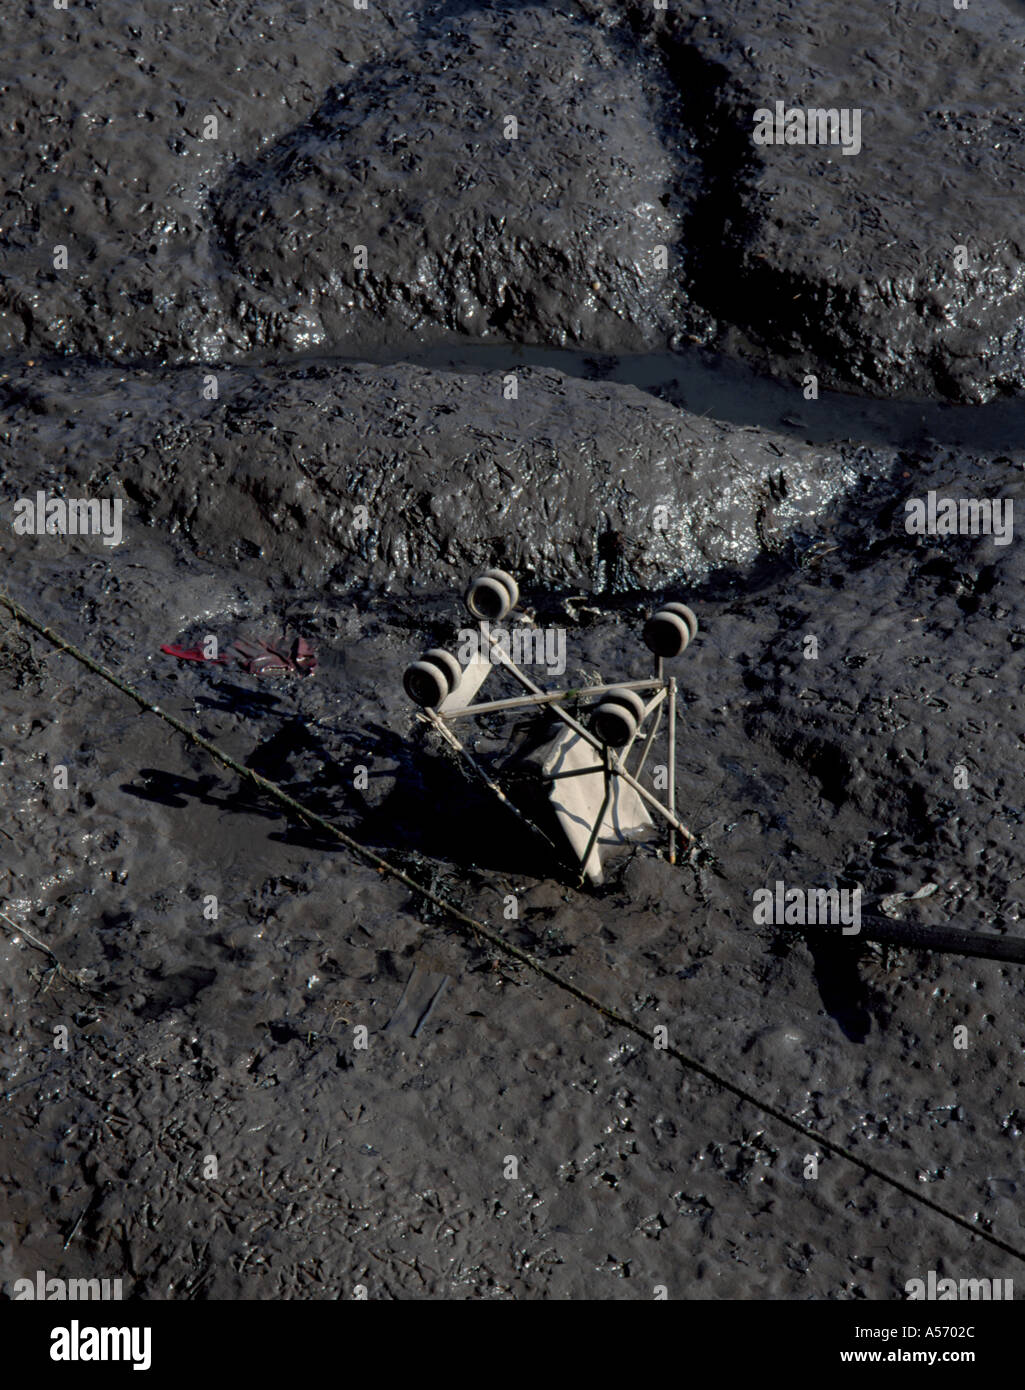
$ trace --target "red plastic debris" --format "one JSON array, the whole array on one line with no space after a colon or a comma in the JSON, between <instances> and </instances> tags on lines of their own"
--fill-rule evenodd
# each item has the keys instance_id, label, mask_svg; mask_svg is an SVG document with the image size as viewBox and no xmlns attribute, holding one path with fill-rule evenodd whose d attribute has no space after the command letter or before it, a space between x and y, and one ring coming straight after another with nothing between
<instances>
[{"instance_id":1,"label":"red plastic debris","mask_svg":"<svg viewBox=\"0 0 1025 1390\"><path fill-rule=\"evenodd\" d=\"M208 657L201 648L195 647L187 649L176 645L165 644L160 647L161 651L178 659L199 662L206 662L226 664L229 658L223 656L213 657Z\"/></svg>"},{"instance_id":2,"label":"red plastic debris","mask_svg":"<svg viewBox=\"0 0 1025 1390\"><path fill-rule=\"evenodd\" d=\"M213 664L229 664L233 661L248 673L257 675L291 673L303 675L311 674L317 669L318 660L314 650L304 638L298 636L290 643L284 638L276 640L238 638L222 655L208 657L200 647L185 648L170 644L162 645L160 651L181 660Z\"/></svg>"}]
</instances>

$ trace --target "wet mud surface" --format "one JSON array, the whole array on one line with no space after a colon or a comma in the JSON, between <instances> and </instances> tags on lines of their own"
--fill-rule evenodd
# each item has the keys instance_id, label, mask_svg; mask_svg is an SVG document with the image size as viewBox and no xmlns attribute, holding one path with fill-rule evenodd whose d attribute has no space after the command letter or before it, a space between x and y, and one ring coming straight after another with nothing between
<instances>
[{"instance_id":1,"label":"wet mud surface","mask_svg":"<svg viewBox=\"0 0 1025 1390\"><path fill-rule=\"evenodd\" d=\"M853 15L839 0L775 9L750 0L705 7L582 0L562 6L381 1L364 10L329 3L244 4L227 15L217 0L104 6L82 3L58 15L38 0L10 25L1 78L12 173L4 193L0 277L0 350L91 352L120 360L206 361L254 352L356 352L451 334L620 353L704 343L796 380L810 370L830 385L874 395L985 401L1021 387L1021 247L1015 193L1021 178L1020 70L1025 33L1020 6L997 5L943 14L920 2ZM753 113L803 94L809 104L861 112L861 148L753 144Z\"/></svg>"},{"instance_id":2,"label":"wet mud surface","mask_svg":"<svg viewBox=\"0 0 1025 1390\"><path fill-rule=\"evenodd\" d=\"M783 1111L1014 1246L1021 1248L1021 967L756 925L751 894L774 881L862 889L866 911L1018 937L1022 929L1022 561L1019 541L908 535L903 501L926 494L1023 499L1020 400L981 402L1019 383L1014 256L954 285L946 275L959 198L985 201L987 237L1009 249L1017 117L994 135L1022 19L1015 7L943 21L911 4L895 19L839 18L826 2L790 45L771 41L787 18L738 2L707 22L682 5L642 27L639 7L257 5L28 8L4 82L7 186L0 265L0 502L3 591L164 710L589 995ZM2 1011L0 1289L23 1276L122 1277L127 1295L178 1299L512 1298L686 1298L891 1299L925 1271L1014 1278L1020 1263L834 1156L805 1178L809 1143L727 1094L297 818L7 614L0 616ZM456 641L465 580L491 563L514 570L537 622L566 631L568 687L649 672L639 629L665 595L693 605L702 630L680 662L679 805L701 844L683 864L642 848L614 859L604 888L580 890L416 723L400 674L423 649ZM867 157L751 146L748 107L802 87L812 69L824 105L844 86L864 108ZM175 662L160 644L285 631L313 642L321 665L302 681ZM16 535L6 521L34 493L121 499L125 539ZM448 983L416 1038L389 1026L413 972ZM672 247L669 289L637 271L652 240ZM526 104L513 159L501 146L509 92ZM509 726L489 720L472 737L484 760L500 754ZM351 246L371 237L371 270L352 274ZM944 167L943 199L919 178L930 159ZM51 246L71 241L70 272L49 270ZM802 399L803 371L822 375L820 400Z\"/></svg>"}]
</instances>

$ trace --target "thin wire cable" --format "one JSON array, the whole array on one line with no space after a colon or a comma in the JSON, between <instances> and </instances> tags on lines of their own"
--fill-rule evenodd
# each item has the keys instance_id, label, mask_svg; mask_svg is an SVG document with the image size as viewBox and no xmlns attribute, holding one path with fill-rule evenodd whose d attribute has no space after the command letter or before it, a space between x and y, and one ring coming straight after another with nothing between
<instances>
[{"instance_id":1,"label":"thin wire cable","mask_svg":"<svg viewBox=\"0 0 1025 1390\"><path fill-rule=\"evenodd\" d=\"M0 605L57 649L63 651L137 704L145 712L154 714L191 743L257 787L301 819L332 836L359 857L404 884L445 912L455 923L522 964L612 1022L651 1043L651 1036L641 1025L549 969L546 965L504 938L345 833L333 823L305 807L278 786L243 765L194 730L147 699L141 693L50 628L40 623L19 604L0 592ZM929 1197L844 1146L793 1119L783 1111L676 1048L669 1045L663 1050L682 1066L814 1144L844 1160L899 1193L979 1239L1024 1263L1025 1252Z\"/></svg>"}]
</instances>

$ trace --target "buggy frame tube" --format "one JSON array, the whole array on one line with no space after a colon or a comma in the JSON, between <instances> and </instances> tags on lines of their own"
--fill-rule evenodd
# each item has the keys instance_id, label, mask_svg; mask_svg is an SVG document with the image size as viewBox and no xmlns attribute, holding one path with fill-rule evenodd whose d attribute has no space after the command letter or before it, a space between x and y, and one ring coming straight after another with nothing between
<instances>
[{"instance_id":1,"label":"buggy frame tube","mask_svg":"<svg viewBox=\"0 0 1025 1390\"><path fill-rule=\"evenodd\" d=\"M676 677L669 677L668 737L669 748L668 767L668 781L667 796L669 809L675 820L676 806L675 765L676 747ZM676 845L675 830L671 822L669 830L669 864L676 864Z\"/></svg>"},{"instance_id":2,"label":"buggy frame tube","mask_svg":"<svg viewBox=\"0 0 1025 1390\"><path fill-rule=\"evenodd\" d=\"M543 692L538 690L536 694L471 704L450 712L440 711L444 718L451 719L551 703L562 699L604 694L611 690L624 688L638 691L656 689L662 683L652 679L583 687L577 690L570 689L551 692Z\"/></svg>"},{"instance_id":3,"label":"buggy frame tube","mask_svg":"<svg viewBox=\"0 0 1025 1390\"><path fill-rule=\"evenodd\" d=\"M693 842L695 838L692 832L649 791L624 769L614 762L613 770L668 822L685 837L688 842ZM505 654L490 633L485 632L486 639L498 653L500 663L506 666L518 681L535 695L545 695ZM601 752L603 748L601 741L570 715L555 701L550 701L552 708L558 717L594 748Z\"/></svg>"},{"instance_id":4,"label":"buggy frame tube","mask_svg":"<svg viewBox=\"0 0 1025 1390\"><path fill-rule=\"evenodd\" d=\"M602 767L604 783L604 791L602 803L596 817L584 852L580 859L581 883L586 874L586 866L593 848L598 838L603 820L611 798L611 779L609 761L609 752L607 746L603 750L603 760Z\"/></svg>"}]
</instances>

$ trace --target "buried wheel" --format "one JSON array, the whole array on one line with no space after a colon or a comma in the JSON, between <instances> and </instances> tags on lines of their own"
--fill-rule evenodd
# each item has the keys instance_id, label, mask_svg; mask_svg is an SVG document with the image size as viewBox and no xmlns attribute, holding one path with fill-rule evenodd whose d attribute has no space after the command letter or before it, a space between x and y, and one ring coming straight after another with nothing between
<instances>
[{"instance_id":1,"label":"buried wheel","mask_svg":"<svg viewBox=\"0 0 1025 1390\"><path fill-rule=\"evenodd\" d=\"M443 649L429 649L420 660L436 665L446 676L449 694L458 686L463 674L462 667L456 657Z\"/></svg>"},{"instance_id":2,"label":"buried wheel","mask_svg":"<svg viewBox=\"0 0 1025 1390\"><path fill-rule=\"evenodd\" d=\"M459 683L462 676L462 668L456 657L441 649L432 649L424 654L423 658L407 667L403 677L403 686L410 699L419 706L427 708L437 708Z\"/></svg>"},{"instance_id":3,"label":"buried wheel","mask_svg":"<svg viewBox=\"0 0 1025 1390\"><path fill-rule=\"evenodd\" d=\"M482 577L495 580L501 584L508 590L510 597L510 609L514 609L518 605L520 594L518 584L511 574L500 569L493 568L485 571Z\"/></svg>"},{"instance_id":4,"label":"buried wheel","mask_svg":"<svg viewBox=\"0 0 1025 1390\"><path fill-rule=\"evenodd\" d=\"M664 605L660 612L668 612L681 617L688 628L691 641L696 637L699 627L698 620L691 608L681 602L671 602Z\"/></svg>"},{"instance_id":5,"label":"buried wheel","mask_svg":"<svg viewBox=\"0 0 1025 1390\"><path fill-rule=\"evenodd\" d=\"M601 703L594 709L591 719L592 730L602 743L613 748L623 747L634 737L644 716L645 704L636 692L625 688L614 688L603 695Z\"/></svg>"},{"instance_id":6,"label":"buried wheel","mask_svg":"<svg viewBox=\"0 0 1025 1390\"><path fill-rule=\"evenodd\" d=\"M516 605L519 599L519 590L516 581L506 572L496 569L491 569L472 581L466 596L467 607L474 618L495 622L502 621Z\"/></svg>"},{"instance_id":7,"label":"buried wheel","mask_svg":"<svg viewBox=\"0 0 1025 1390\"><path fill-rule=\"evenodd\" d=\"M682 603L671 603L656 612L645 624L642 636L646 646L658 657L668 659L681 655L698 631L698 621L691 609Z\"/></svg>"}]
</instances>

